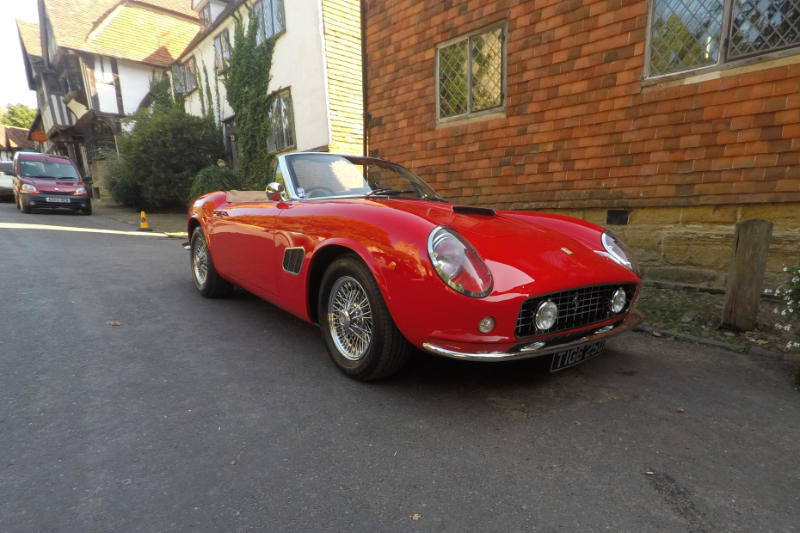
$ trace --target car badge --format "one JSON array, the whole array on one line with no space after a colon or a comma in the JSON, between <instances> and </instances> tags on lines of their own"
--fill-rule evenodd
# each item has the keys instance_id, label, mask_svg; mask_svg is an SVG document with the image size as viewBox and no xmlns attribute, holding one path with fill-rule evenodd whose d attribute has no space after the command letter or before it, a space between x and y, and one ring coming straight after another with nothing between
<instances>
[{"instance_id":1,"label":"car badge","mask_svg":"<svg viewBox=\"0 0 800 533\"><path fill-rule=\"evenodd\" d=\"M579 296L576 295L574 299L571 302L573 306L573 307L576 311L580 306L581 301L579 297Z\"/></svg>"},{"instance_id":2,"label":"car badge","mask_svg":"<svg viewBox=\"0 0 800 533\"><path fill-rule=\"evenodd\" d=\"M55 191L59 191L59 190L56 186L54 189Z\"/></svg>"},{"instance_id":3,"label":"car badge","mask_svg":"<svg viewBox=\"0 0 800 533\"><path fill-rule=\"evenodd\" d=\"M567 248L566 247L562 247L561 250L565 252L565 253L569 255L573 255L573 252Z\"/></svg>"}]
</instances>

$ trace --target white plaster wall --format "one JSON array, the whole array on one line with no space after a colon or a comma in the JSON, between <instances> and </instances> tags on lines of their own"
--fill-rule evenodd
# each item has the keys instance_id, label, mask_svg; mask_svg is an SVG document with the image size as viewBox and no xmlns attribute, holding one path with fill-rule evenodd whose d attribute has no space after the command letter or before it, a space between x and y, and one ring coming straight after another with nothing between
<instances>
[{"instance_id":1,"label":"white plaster wall","mask_svg":"<svg viewBox=\"0 0 800 533\"><path fill-rule=\"evenodd\" d=\"M289 87L292 97L297 147L299 151L312 149L330 144L330 127L328 109L324 51L322 36L322 17L320 0L284 0L286 32L279 37L274 51L269 92ZM234 20L230 17L193 49L182 57L182 62L194 55L198 70L202 72L204 63L209 73L212 93L215 92L213 76L214 56L213 38L227 27L232 41L234 37ZM196 115L202 115L199 95L196 91L185 98L187 112ZM223 105L222 119L233 116L233 111L226 102L224 84L220 78L219 84ZM239 12L247 21L247 11L243 6Z\"/></svg>"},{"instance_id":2,"label":"white plaster wall","mask_svg":"<svg viewBox=\"0 0 800 533\"><path fill-rule=\"evenodd\" d=\"M221 3L209 0L209 4L210 2L211 20L215 21L222 11L225 9L226 5Z\"/></svg>"},{"instance_id":3,"label":"white plaster wall","mask_svg":"<svg viewBox=\"0 0 800 533\"><path fill-rule=\"evenodd\" d=\"M99 101L100 111L108 113L118 113L118 109L116 97L116 90L114 85L113 74L111 67L110 59L106 57L96 56L95 65L95 84Z\"/></svg>"},{"instance_id":4,"label":"white plaster wall","mask_svg":"<svg viewBox=\"0 0 800 533\"><path fill-rule=\"evenodd\" d=\"M155 67L123 60L118 60L117 65L124 110L126 115L130 115L136 112L140 104L149 92L149 88L150 80L154 73L159 77L164 71Z\"/></svg>"}]
</instances>

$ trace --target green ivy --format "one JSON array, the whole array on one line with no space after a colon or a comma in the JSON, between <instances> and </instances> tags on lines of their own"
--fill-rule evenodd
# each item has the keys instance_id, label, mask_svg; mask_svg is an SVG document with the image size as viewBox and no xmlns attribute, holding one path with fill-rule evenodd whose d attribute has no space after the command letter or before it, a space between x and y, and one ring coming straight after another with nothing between
<instances>
[{"instance_id":1,"label":"green ivy","mask_svg":"<svg viewBox=\"0 0 800 533\"><path fill-rule=\"evenodd\" d=\"M269 111L271 102L274 97L268 94L274 46L275 42L274 38L269 39L259 45L257 39L259 30L257 17L248 4L248 22L247 27L238 12L233 15L235 25L233 47L228 43L230 51L228 65L223 74L228 100L236 116L237 133L242 150L241 169L247 189L263 190L271 180L273 173L272 167L273 157L269 152L267 142L270 130Z\"/></svg>"},{"instance_id":2,"label":"green ivy","mask_svg":"<svg viewBox=\"0 0 800 533\"><path fill-rule=\"evenodd\" d=\"M150 91L153 105L124 120L132 127L129 132L123 132L118 142L122 158L122 169L111 187L114 197L128 205L144 209L157 209L184 204L196 175L200 170L215 164L224 154L221 132L211 116L198 117L187 114L181 104L173 101L170 96L169 83L155 75L151 80Z\"/></svg>"}]
</instances>

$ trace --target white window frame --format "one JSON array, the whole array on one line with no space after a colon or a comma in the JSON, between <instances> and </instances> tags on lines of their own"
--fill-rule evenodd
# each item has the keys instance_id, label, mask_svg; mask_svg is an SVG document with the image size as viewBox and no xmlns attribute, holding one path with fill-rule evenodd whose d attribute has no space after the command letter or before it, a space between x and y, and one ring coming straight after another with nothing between
<instances>
[{"instance_id":1,"label":"white window frame","mask_svg":"<svg viewBox=\"0 0 800 533\"><path fill-rule=\"evenodd\" d=\"M481 28L435 45L435 92L436 120L437 124L442 124L480 118L489 115L493 118L497 115L506 113L507 91L507 21ZM472 74L471 66L472 48L468 43L467 47L468 51L468 82L467 95L468 101L466 113L450 117L441 117L439 61L440 61L440 49L447 47L465 40L469 41L474 36L492 32L501 28L502 55L501 86L501 105L475 112L470 111L472 106Z\"/></svg>"},{"instance_id":2,"label":"white window frame","mask_svg":"<svg viewBox=\"0 0 800 533\"><path fill-rule=\"evenodd\" d=\"M655 8L655 0L648 0L647 24L645 38L643 73L642 71L643 85L647 85L694 76L710 72L725 70L795 55L800 54L800 42L795 46L779 50L754 54L746 57L729 60L727 56L732 28L731 22L734 4L733 0L724 0L722 12L722 24L720 32L721 36L717 63L677 72L658 75L651 75L651 58L653 17Z\"/></svg>"}]
</instances>

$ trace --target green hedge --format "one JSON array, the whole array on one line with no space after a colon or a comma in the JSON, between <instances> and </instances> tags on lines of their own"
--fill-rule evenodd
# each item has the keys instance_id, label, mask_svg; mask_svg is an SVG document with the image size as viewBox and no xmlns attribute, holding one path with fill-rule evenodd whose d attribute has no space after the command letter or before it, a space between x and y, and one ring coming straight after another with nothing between
<instances>
[{"instance_id":1,"label":"green hedge","mask_svg":"<svg viewBox=\"0 0 800 533\"><path fill-rule=\"evenodd\" d=\"M190 201L202 195L210 192L219 191L241 190L243 187L243 181L240 173L234 170L224 167L214 165L205 168L200 171L194 179L191 188L189 197Z\"/></svg>"}]
</instances>

